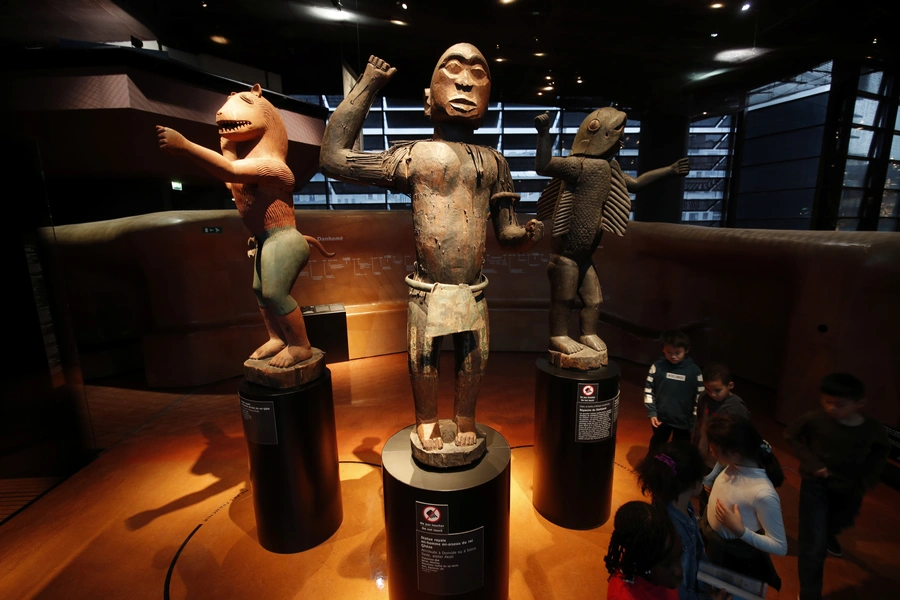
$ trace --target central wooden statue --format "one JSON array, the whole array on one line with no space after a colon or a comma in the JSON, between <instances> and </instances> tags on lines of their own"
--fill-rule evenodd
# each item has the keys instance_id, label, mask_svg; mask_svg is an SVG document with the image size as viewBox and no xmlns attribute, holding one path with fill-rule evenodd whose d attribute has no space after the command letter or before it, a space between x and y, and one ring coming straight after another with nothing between
<instances>
[{"instance_id":1,"label":"central wooden statue","mask_svg":"<svg viewBox=\"0 0 900 600\"><path fill-rule=\"evenodd\" d=\"M474 460L484 452L471 452L473 446L483 446L476 430L475 407L488 356L489 336L488 313L483 291L489 282L482 272L487 221L491 219L500 245L515 251L527 251L542 237L543 223L533 219L523 227L518 224L513 207L517 200L507 162L495 149L475 144L474 131L482 125L490 97L491 77L487 62L478 48L461 42L448 49L439 60L424 98L425 112L435 125L432 139L398 143L382 153L366 153L352 149L376 94L397 71L381 59L371 57L361 78L333 114L325 130L320 159L322 171L335 179L385 187L411 196L417 262L413 274L408 277L408 362L416 413L415 457L433 466L456 466ZM442 337L453 334L456 378L453 421L443 420L444 428L456 428L456 435L443 437L438 417L438 375Z\"/></svg>"}]
</instances>

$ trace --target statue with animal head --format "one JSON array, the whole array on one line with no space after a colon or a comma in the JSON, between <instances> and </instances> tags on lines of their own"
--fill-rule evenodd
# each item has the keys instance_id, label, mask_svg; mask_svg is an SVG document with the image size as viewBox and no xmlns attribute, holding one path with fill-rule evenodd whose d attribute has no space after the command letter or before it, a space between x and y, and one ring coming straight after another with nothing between
<instances>
[{"instance_id":1,"label":"statue with animal head","mask_svg":"<svg viewBox=\"0 0 900 600\"><path fill-rule=\"evenodd\" d=\"M303 235L297 230L292 195L295 178L286 163L288 144L287 130L278 111L263 95L258 83L248 91L232 93L216 114L216 122L219 129L221 154L191 142L174 129L157 125L159 148L169 153L184 155L224 182L232 194L241 218L252 235L250 256L254 259L253 288L270 338L250 355L251 359L267 359L270 367L289 368L311 358L312 352L301 311L290 292L300 272L309 260L311 243L324 255L331 256L314 237Z\"/></svg>"},{"instance_id":2,"label":"statue with animal head","mask_svg":"<svg viewBox=\"0 0 900 600\"><path fill-rule=\"evenodd\" d=\"M590 113L583 121L573 141L570 154L564 157L551 157L550 116L544 112L533 120L538 133L535 167L538 174L552 177L537 203L537 216L541 221L552 219L552 241L548 272L551 285L551 302L549 314L550 336L549 342L550 362L556 366L576 370L588 370L602 367L608 363L607 345L596 333L602 296L593 256L605 231L623 236L630 217L631 203L629 194L661 178L687 175L690 169L688 159L682 158L669 166L649 171L635 178L623 172L615 157L624 145L627 114L611 107L604 107ZM578 342L568 335L569 317L576 295L582 300L583 306L580 313L581 334Z\"/></svg>"}]
</instances>

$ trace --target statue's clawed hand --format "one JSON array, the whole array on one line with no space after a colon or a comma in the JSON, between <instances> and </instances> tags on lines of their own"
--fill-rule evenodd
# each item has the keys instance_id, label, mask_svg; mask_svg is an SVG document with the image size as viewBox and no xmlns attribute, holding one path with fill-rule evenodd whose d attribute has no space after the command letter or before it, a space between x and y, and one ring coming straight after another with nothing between
<instances>
[{"instance_id":1,"label":"statue's clawed hand","mask_svg":"<svg viewBox=\"0 0 900 600\"><path fill-rule=\"evenodd\" d=\"M375 83L379 88L386 84L393 76L396 72L396 68L391 67L387 62L373 55L370 57L365 70L364 76Z\"/></svg>"},{"instance_id":2,"label":"statue's clawed hand","mask_svg":"<svg viewBox=\"0 0 900 600\"><path fill-rule=\"evenodd\" d=\"M159 148L170 153L179 153L183 151L186 145L186 139L180 133L173 129L157 125L156 128L158 136Z\"/></svg>"},{"instance_id":3,"label":"statue's clawed hand","mask_svg":"<svg viewBox=\"0 0 900 600\"><path fill-rule=\"evenodd\" d=\"M676 175L682 176L686 176L690 171L690 164L688 158L682 158L677 161L670 166L674 171Z\"/></svg>"},{"instance_id":4,"label":"statue's clawed hand","mask_svg":"<svg viewBox=\"0 0 900 600\"><path fill-rule=\"evenodd\" d=\"M539 115L534 118L534 125L538 133L548 133L550 128L551 122L549 114L545 112L545 113Z\"/></svg>"},{"instance_id":5,"label":"statue's clawed hand","mask_svg":"<svg viewBox=\"0 0 900 600\"><path fill-rule=\"evenodd\" d=\"M543 223L536 219L532 219L525 224L525 229L529 238L535 242L540 241L543 236Z\"/></svg>"}]
</instances>

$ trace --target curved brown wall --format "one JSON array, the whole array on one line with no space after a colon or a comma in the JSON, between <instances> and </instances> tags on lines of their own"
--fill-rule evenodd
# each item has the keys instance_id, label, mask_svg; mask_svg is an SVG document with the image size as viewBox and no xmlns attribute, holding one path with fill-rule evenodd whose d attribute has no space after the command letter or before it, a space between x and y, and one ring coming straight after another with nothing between
<instances>
[{"instance_id":1,"label":"curved brown wall","mask_svg":"<svg viewBox=\"0 0 900 600\"><path fill-rule=\"evenodd\" d=\"M699 363L722 359L739 375L779 390L777 418L785 423L814 403L816 383L828 371L847 370L865 379L870 392L870 412L892 425L898 421L897 382L900 328L895 309L900 303L900 235L885 233L790 232L716 229L632 222L625 237L607 236L595 257L605 295L601 328L612 355L647 364L659 356L658 333L666 328L685 328L694 341L692 353ZM166 212L54 229L79 341L94 348L140 337L148 383L153 386L192 385L241 374L243 360L265 335L251 288L251 261L246 256L247 233L235 211ZM336 256L328 260L315 252L292 292L301 305L343 303L347 308L350 358L406 351L406 287L402 280L414 262L411 216L405 211L297 211L298 229L320 239ZM543 240L531 254L504 254L489 231L485 272L491 281L488 291L493 351L540 351L546 347L549 289L545 273L550 240ZM221 233L203 233L205 227L221 227Z\"/></svg>"}]
</instances>

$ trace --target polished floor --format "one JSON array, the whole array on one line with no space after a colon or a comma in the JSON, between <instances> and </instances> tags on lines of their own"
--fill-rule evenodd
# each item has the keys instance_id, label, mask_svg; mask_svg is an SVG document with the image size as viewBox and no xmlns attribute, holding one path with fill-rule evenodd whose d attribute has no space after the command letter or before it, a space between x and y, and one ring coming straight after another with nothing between
<instances>
[{"instance_id":1,"label":"polished floor","mask_svg":"<svg viewBox=\"0 0 900 600\"><path fill-rule=\"evenodd\" d=\"M364 600L388 597L379 453L390 436L411 423L413 412L404 354L332 364L344 513L343 524L329 540L306 552L288 555L268 553L257 543L245 443L237 403L238 378L188 390L148 390L124 377L88 385L88 399L98 399L91 416L109 448L99 458L0 526L0 599L91 599L324 598ZM479 421L499 431L512 446L510 599L604 598L607 578L603 562L613 523L586 531L567 530L546 521L532 507L534 353L493 353L478 408ZM866 500L856 527L843 535L844 557L827 559L825 588L827 598L896 598L900 560L900 492L881 484ZM789 540L789 554L774 561L785 582L781 592L770 591L769 598L796 598L797 507L799 484L796 461L781 440L782 427L770 420L772 393L740 381L736 390L749 404L757 424L773 445L787 471L787 481L780 490ZM624 372L618 429L613 507L640 497L631 468L646 451L649 429L640 399L645 367L618 361ZM442 415L448 415L452 404L452 356L443 356Z\"/></svg>"}]
</instances>

